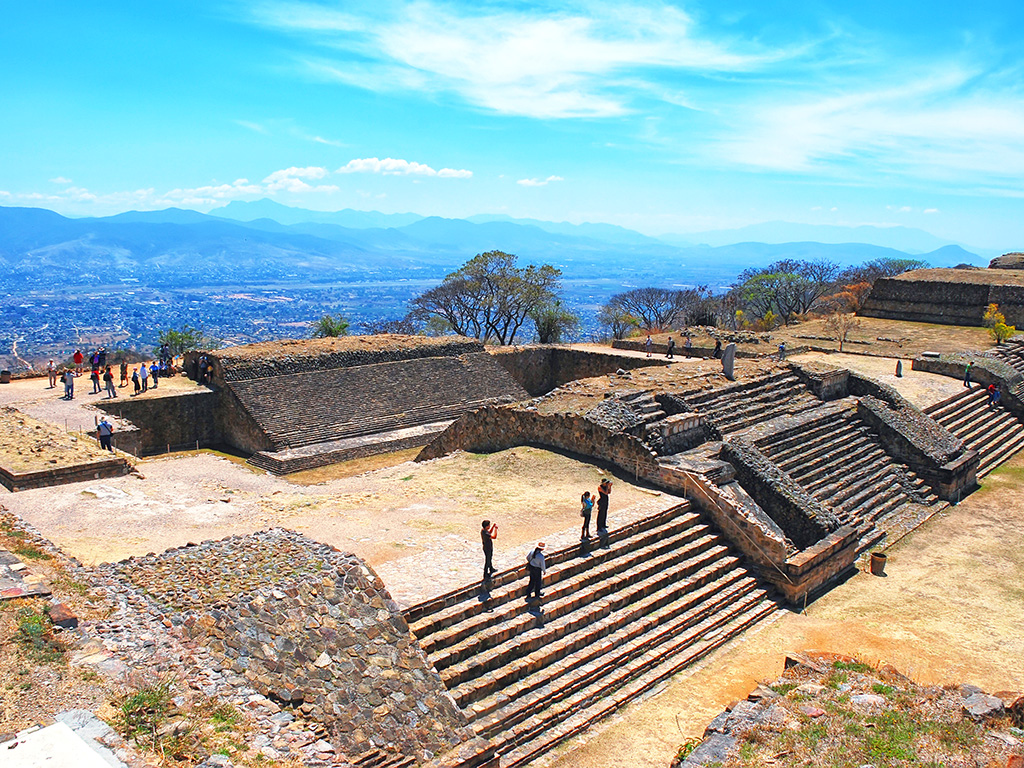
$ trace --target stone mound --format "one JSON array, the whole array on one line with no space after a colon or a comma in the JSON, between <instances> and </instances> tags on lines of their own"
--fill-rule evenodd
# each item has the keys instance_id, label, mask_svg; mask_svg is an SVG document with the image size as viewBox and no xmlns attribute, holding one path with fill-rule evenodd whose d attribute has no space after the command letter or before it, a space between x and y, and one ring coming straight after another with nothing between
<instances>
[{"instance_id":1,"label":"stone mound","mask_svg":"<svg viewBox=\"0 0 1024 768\"><path fill-rule=\"evenodd\" d=\"M287 706L299 706L328 727L338 748L351 754L386 746L424 759L450 750L471 737L466 722L418 644L400 610L377 575L357 555L343 553L291 531L275 529L191 545L106 566L108 574L132 585L161 607L172 623L182 627L261 693Z\"/></svg>"},{"instance_id":2,"label":"stone mound","mask_svg":"<svg viewBox=\"0 0 1024 768\"><path fill-rule=\"evenodd\" d=\"M1024 253L1020 252L1011 252L1002 255L991 260L989 264L989 269L1007 269L1020 270L1024 269Z\"/></svg>"}]
</instances>

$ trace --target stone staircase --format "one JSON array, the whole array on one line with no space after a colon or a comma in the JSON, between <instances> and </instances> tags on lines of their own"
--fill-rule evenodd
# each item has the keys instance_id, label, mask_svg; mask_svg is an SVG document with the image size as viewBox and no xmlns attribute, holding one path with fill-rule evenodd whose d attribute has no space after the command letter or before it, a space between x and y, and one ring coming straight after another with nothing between
<instances>
[{"instance_id":1,"label":"stone staircase","mask_svg":"<svg viewBox=\"0 0 1024 768\"><path fill-rule=\"evenodd\" d=\"M988 356L1001 361L1009 365L1019 373L1024 374L1024 341L1010 340L1002 344L987 352Z\"/></svg>"},{"instance_id":2,"label":"stone staircase","mask_svg":"<svg viewBox=\"0 0 1024 768\"><path fill-rule=\"evenodd\" d=\"M858 417L852 408L822 407L823 415L802 425L800 429L784 431L758 440L755 445L782 470L818 501L833 510L842 523L854 526L861 535L861 548L866 549L885 535L885 519L901 517L907 504L933 505L941 502L930 486L907 466L897 461L886 451L875 433Z\"/></svg>"},{"instance_id":3,"label":"stone staircase","mask_svg":"<svg viewBox=\"0 0 1024 768\"><path fill-rule=\"evenodd\" d=\"M477 584L408 609L406 616L416 636L477 735L494 743L504 768L525 764L603 718L777 609L776 603L727 547L725 540L685 503L609 533L605 544L579 545L549 554L541 607L526 601L526 565L495 575L488 593Z\"/></svg>"},{"instance_id":4,"label":"stone staircase","mask_svg":"<svg viewBox=\"0 0 1024 768\"><path fill-rule=\"evenodd\" d=\"M818 406L821 402L792 371L784 371L733 387L711 390L707 392L681 395L683 401L713 424L723 436L738 432L782 415L793 414Z\"/></svg>"},{"instance_id":5,"label":"stone staircase","mask_svg":"<svg viewBox=\"0 0 1024 768\"><path fill-rule=\"evenodd\" d=\"M1024 447L1024 423L1000 404L994 409L989 406L989 399L984 387L965 388L960 394L925 408L924 412L959 438L971 449L978 451L980 460L978 476L983 476Z\"/></svg>"}]
</instances>

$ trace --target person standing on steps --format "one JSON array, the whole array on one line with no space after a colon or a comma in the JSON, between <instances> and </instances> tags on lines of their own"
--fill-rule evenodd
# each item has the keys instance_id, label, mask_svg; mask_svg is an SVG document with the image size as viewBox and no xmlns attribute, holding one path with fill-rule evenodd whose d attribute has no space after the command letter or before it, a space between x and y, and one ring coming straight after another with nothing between
<instances>
[{"instance_id":1,"label":"person standing on steps","mask_svg":"<svg viewBox=\"0 0 1024 768\"><path fill-rule=\"evenodd\" d=\"M100 421L97 427L97 431L101 447L113 453L112 442L113 427L104 416Z\"/></svg>"},{"instance_id":2,"label":"person standing on steps","mask_svg":"<svg viewBox=\"0 0 1024 768\"><path fill-rule=\"evenodd\" d=\"M591 517L594 505L594 500L589 491L585 491L581 498L581 508L580 515L583 519L581 531L581 541L587 541L591 538L590 531L590 527Z\"/></svg>"},{"instance_id":3,"label":"person standing on steps","mask_svg":"<svg viewBox=\"0 0 1024 768\"><path fill-rule=\"evenodd\" d=\"M966 366L964 372L963 386L967 388L971 388L971 378L973 370L974 362L970 361Z\"/></svg>"},{"instance_id":4,"label":"person standing on steps","mask_svg":"<svg viewBox=\"0 0 1024 768\"><path fill-rule=\"evenodd\" d=\"M1001 395L1000 389L993 383L988 386L987 391L989 398L989 408L996 408L999 402Z\"/></svg>"},{"instance_id":5,"label":"person standing on steps","mask_svg":"<svg viewBox=\"0 0 1024 768\"><path fill-rule=\"evenodd\" d=\"M668 359L673 359L674 352L675 348L675 342L673 338L669 336L666 357Z\"/></svg>"},{"instance_id":6,"label":"person standing on steps","mask_svg":"<svg viewBox=\"0 0 1024 768\"><path fill-rule=\"evenodd\" d=\"M527 563L529 576L529 582L526 600L535 599L540 600L542 596L541 590L542 586L543 575L546 570L546 565L544 553L545 546L545 542L539 542L534 550L532 550L527 559Z\"/></svg>"},{"instance_id":7,"label":"person standing on steps","mask_svg":"<svg viewBox=\"0 0 1024 768\"><path fill-rule=\"evenodd\" d=\"M598 490L598 498L597 505L598 509L597 522L597 529L599 536L603 536L607 534L607 518L610 494L612 488L612 484L610 480L605 477L600 484Z\"/></svg>"},{"instance_id":8,"label":"person standing on steps","mask_svg":"<svg viewBox=\"0 0 1024 768\"><path fill-rule=\"evenodd\" d=\"M495 570L492 563L493 553L493 541L496 540L498 527L496 523L492 523L488 520L483 520L480 533L484 557L483 581L489 581Z\"/></svg>"}]
</instances>

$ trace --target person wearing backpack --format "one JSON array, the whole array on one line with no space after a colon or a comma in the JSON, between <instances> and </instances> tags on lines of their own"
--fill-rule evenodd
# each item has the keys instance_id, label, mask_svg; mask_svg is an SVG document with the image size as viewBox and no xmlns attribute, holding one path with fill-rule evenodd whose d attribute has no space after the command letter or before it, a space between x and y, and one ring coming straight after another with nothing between
<instances>
[{"instance_id":1,"label":"person wearing backpack","mask_svg":"<svg viewBox=\"0 0 1024 768\"><path fill-rule=\"evenodd\" d=\"M113 453L112 441L113 427L104 416L98 424L97 431L101 447Z\"/></svg>"},{"instance_id":2,"label":"person wearing backpack","mask_svg":"<svg viewBox=\"0 0 1024 768\"><path fill-rule=\"evenodd\" d=\"M581 531L581 541L586 541L591 538L590 531L590 523L594 505L594 500L589 491L585 491L581 498L581 508L580 515L583 519Z\"/></svg>"},{"instance_id":3,"label":"person wearing backpack","mask_svg":"<svg viewBox=\"0 0 1024 768\"><path fill-rule=\"evenodd\" d=\"M540 541L536 547L532 550L527 559L527 564L529 576L529 582L526 599L528 600L535 599L539 601L542 596L541 590L542 586L543 575L546 570L546 565L544 553L545 543Z\"/></svg>"}]
</instances>

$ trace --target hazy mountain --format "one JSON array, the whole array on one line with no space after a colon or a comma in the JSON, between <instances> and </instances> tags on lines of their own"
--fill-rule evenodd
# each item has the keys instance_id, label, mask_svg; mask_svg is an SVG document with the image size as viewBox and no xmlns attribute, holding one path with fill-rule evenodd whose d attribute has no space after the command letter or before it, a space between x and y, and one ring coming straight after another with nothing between
<instances>
[{"instance_id":1,"label":"hazy mountain","mask_svg":"<svg viewBox=\"0 0 1024 768\"><path fill-rule=\"evenodd\" d=\"M289 225L314 222L335 224L343 227L360 229L375 228L400 227L424 218L418 214L408 213L387 214L375 211L360 211L349 209L333 212L321 212L286 206L265 198L257 201L233 201L223 207L211 210L209 215L245 222L261 219L270 219L282 224Z\"/></svg>"},{"instance_id":2,"label":"hazy mountain","mask_svg":"<svg viewBox=\"0 0 1024 768\"><path fill-rule=\"evenodd\" d=\"M719 230L685 234L664 234L658 239L678 245L691 245L700 244L719 246L748 242L775 244L802 242L814 242L830 244L859 243L896 249L911 254L927 253L953 243L922 230L898 226L894 227L881 227L865 225L853 227L826 225L797 224L785 222L769 222L730 230Z\"/></svg>"},{"instance_id":3,"label":"hazy mountain","mask_svg":"<svg viewBox=\"0 0 1024 768\"><path fill-rule=\"evenodd\" d=\"M600 240L607 243L638 245L660 243L657 239L620 226L600 223L585 223L577 225L566 222L557 223L525 218L515 218L501 214L480 214L469 217L465 220L473 223L506 222L533 226L554 234L577 236Z\"/></svg>"}]
</instances>

